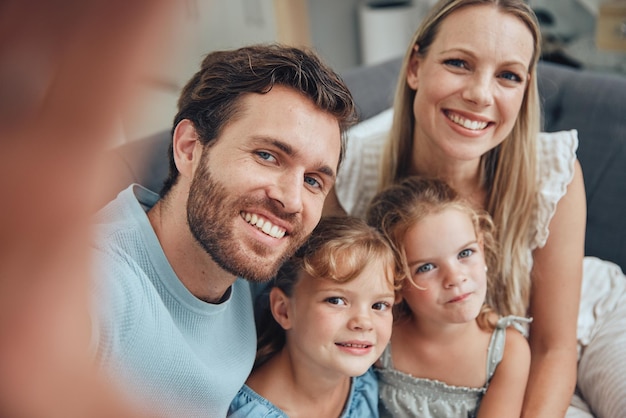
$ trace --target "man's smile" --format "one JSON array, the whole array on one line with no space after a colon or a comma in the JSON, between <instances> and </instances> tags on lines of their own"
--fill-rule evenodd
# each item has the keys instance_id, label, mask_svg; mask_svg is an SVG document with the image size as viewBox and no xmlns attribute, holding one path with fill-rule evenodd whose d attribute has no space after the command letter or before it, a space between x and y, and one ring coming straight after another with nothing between
<instances>
[{"instance_id":1,"label":"man's smile","mask_svg":"<svg viewBox=\"0 0 626 418\"><path fill-rule=\"evenodd\" d=\"M240 214L245 221L254 226L266 234L274 238L280 239L285 235L286 231L285 229L271 223L269 220L258 215L242 211Z\"/></svg>"}]
</instances>

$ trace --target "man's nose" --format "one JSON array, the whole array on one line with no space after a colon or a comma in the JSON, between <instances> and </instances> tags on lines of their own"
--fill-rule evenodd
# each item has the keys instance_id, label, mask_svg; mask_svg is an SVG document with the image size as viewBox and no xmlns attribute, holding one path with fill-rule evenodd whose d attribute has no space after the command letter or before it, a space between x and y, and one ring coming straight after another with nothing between
<instances>
[{"instance_id":1,"label":"man's nose","mask_svg":"<svg viewBox=\"0 0 626 418\"><path fill-rule=\"evenodd\" d=\"M302 196L304 179L304 174L299 172L289 171L278 177L273 185L269 188L268 195L270 198L280 203L286 213L300 213L303 208Z\"/></svg>"}]
</instances>

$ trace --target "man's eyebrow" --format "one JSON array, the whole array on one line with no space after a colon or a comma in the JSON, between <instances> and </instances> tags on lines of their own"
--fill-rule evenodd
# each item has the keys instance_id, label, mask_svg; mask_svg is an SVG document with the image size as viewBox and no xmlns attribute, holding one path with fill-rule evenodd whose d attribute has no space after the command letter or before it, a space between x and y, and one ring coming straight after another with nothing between
<instances>
[{"instance_id":1,"label":"man's eyebrow","mask_svg":"<svg viewBox=\"0 0 626 418\"><path fill-rule=\"evenodd\" d=\"M298 154L289 143L274 138L264 137L257 137L258 140L264 142L268 143L274 146L282 151L289 156L293 157ZM324 163L318 163L316 170L325 175L335 180L336 175L335 171L329 166Z\"/></svg>"},{"instance_id":2,"label":"man's eyebrow","mask_svg":"<svg viewBox=\"0 0 626 418\"><path fill-rule=\"evenodd\" d=\"M283 141L278 140L271 138L260 138L270 143L281 150L286 154L290 156L294 156L296 153L291 145Z\"/></svg>"},{"instance_id":3,"label":"man's eyebrow","mask_svg":"<svg viewBox=\"0 0 626 418\"><path fill-rule=\"evenodd\" d=\"M318 171L327 176L333 179L335 178L335 173L333 169L327 165L321 163L317 170Z\"/></svg>"}]
</instances>

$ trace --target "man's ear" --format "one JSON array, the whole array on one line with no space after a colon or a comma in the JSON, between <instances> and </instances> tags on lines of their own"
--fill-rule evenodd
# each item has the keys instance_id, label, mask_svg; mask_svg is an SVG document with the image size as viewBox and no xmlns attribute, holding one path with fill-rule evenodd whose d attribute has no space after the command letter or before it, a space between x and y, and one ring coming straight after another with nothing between
<instances>
[{"instance_id":1,"label":"man's ear","mask_svg":"<svg viewBox=\"0 0 626 418\"><path fill-rule=\"evenodd\" d=\"M173 134L173 155L176 166L181 175L190 179L193 177L196 162L193 160L199 160L201 155L202 147L198 140L198 136L195 128L192 122L188 119L184 119L177 124Z\"/></svg>"},{"instance_id":2,"label":"man's ear","mask_svg":"<svg viewBox=\"0 0 626 418\"><path fill-rule=\"evenodd\" d=\"M407 68L407 83L411 89L416 90L418 89L419 80L418 79L418 67L420 62L420 58L418 54L419 47L416 43L413 48L413 51L409 60Z\"/></svg>"},{"instance_id":3,"label":"man's ear","mask_svg":"<svg viewBox=\"0 0 626 418\"><path fill-rule=\"evenodd\" d=\"M270 301L270 308L273 316L283 329L287 330L291 328L292 313L291 312L291 301L281 289L275 287L271 289L269 297Z\"/></svg>"}]
</instances>

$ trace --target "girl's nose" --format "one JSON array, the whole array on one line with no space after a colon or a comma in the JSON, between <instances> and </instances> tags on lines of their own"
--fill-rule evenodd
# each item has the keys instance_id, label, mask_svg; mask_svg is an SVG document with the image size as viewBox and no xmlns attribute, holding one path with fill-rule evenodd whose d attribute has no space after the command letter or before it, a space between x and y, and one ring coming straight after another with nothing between
<instances>
[{"instance_id":1,"label":"girl's nose","mask_svg":"<svg viewBox=\"0 0 626 418\"><path fill-rule=\"evenodd\" d=\"M372 323L370 315L360 311L354 314L349 320L348 327L352 330L360 331L364 331L372 329Z\"/></svg>"},{"instance_id":2,"label":"girl's nose","mask_svg":"<svg viewBox=\"0 0 626 418\"><path fill-rule=\"evenodd\" d=\"M444 281L444 288L451 288L459 285L468 279L467 274L462 268L458 267L449 267L445 273L446 275Z\"/></svg>"}]
</instances>

